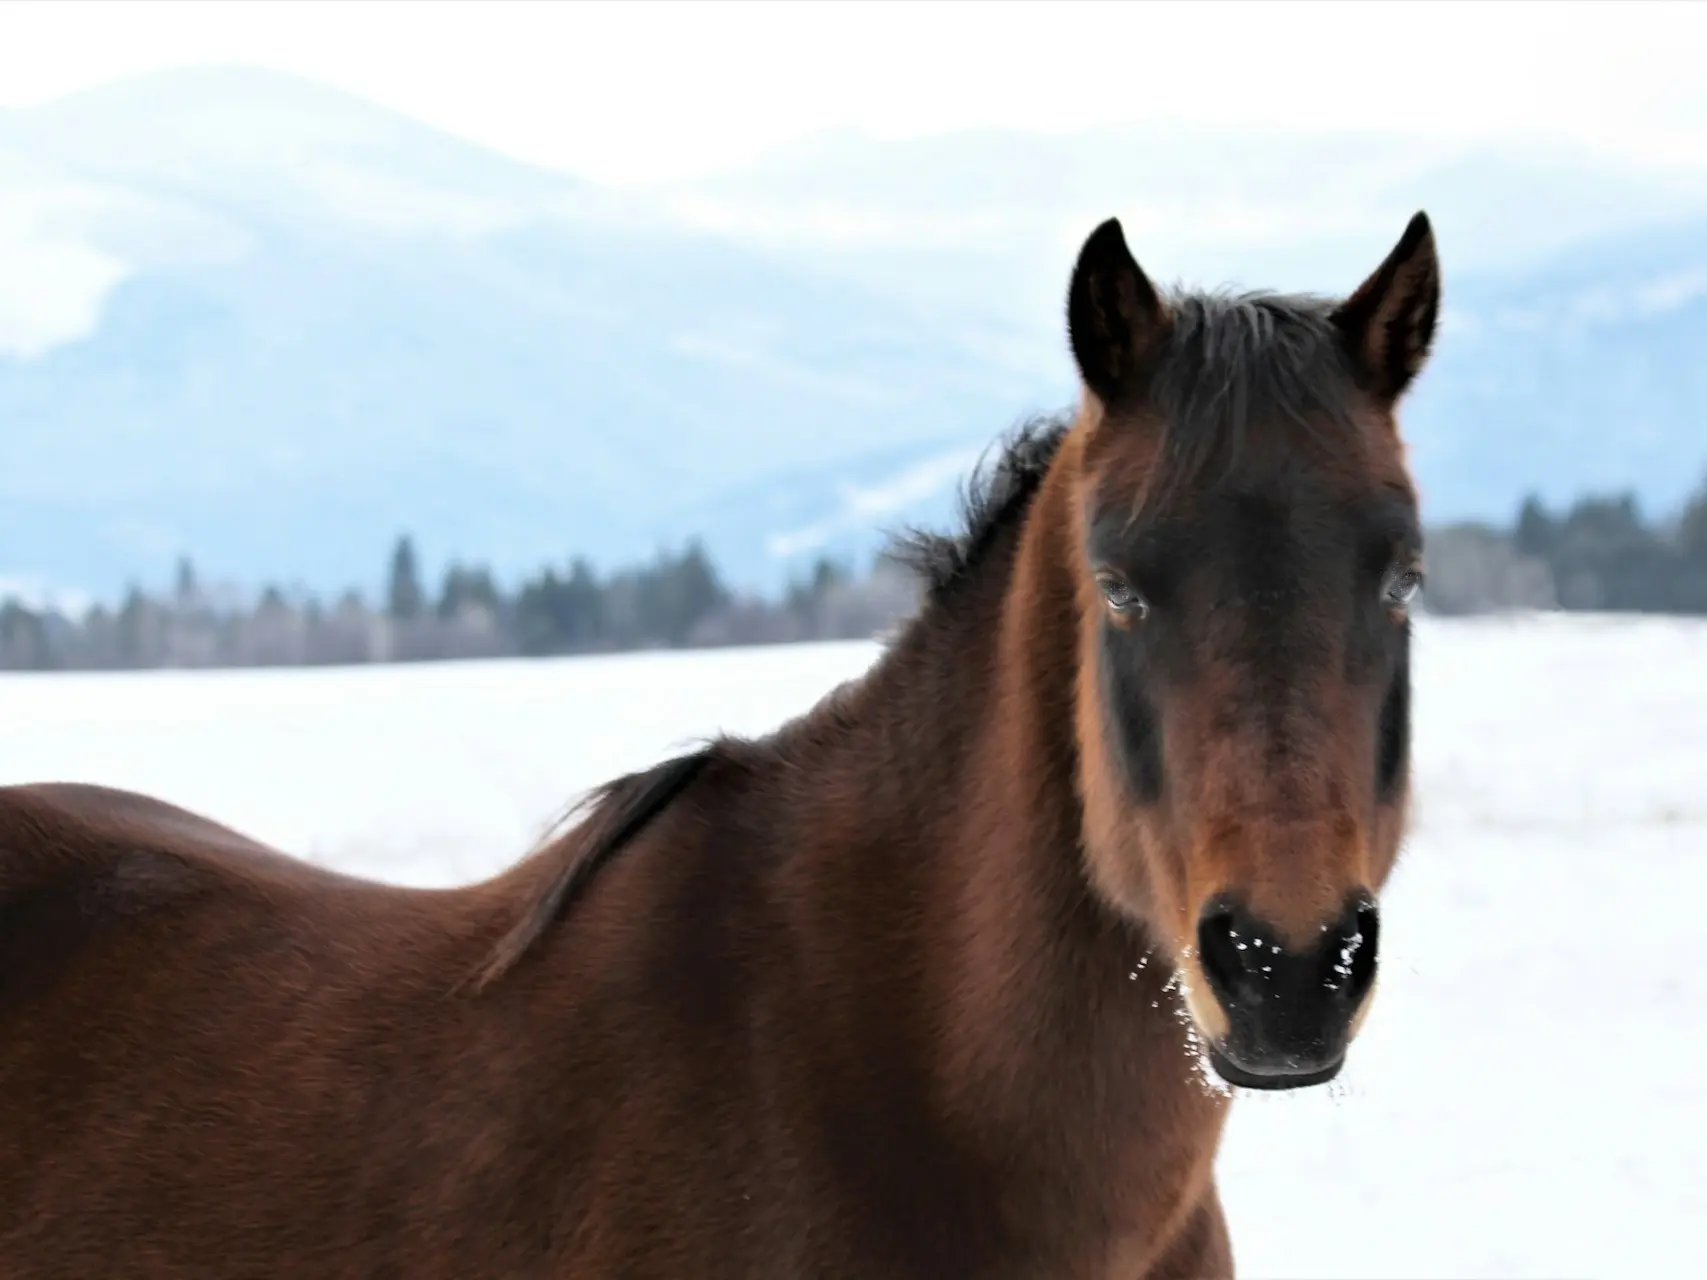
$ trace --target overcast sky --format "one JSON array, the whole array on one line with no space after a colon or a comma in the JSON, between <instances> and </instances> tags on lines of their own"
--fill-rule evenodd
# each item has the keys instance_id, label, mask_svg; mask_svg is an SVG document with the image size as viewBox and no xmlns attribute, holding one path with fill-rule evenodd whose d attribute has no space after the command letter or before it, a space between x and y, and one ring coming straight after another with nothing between
<instances>
[{"instance_id":1,"label":"overcast sky","mask_svg":"<svg viewBox=\"0 0 1707 1280\"><path fill-rule=\"evenodd\" d=\"M243 63L290 71L332 83L513 156L613 183L685 176L743 159L800 134L841 126L894 137L989 124L1049 130L1167 118L1305 128L1368 127L1489 136L1562 138L1664 163L1707 164L1707 4L1614 3L1274 3L947 3L638 3L301 3L39 3L11 0L0 6L0 106L30 106L128 74L180 66Z\"/></svg>"}]
</instances>

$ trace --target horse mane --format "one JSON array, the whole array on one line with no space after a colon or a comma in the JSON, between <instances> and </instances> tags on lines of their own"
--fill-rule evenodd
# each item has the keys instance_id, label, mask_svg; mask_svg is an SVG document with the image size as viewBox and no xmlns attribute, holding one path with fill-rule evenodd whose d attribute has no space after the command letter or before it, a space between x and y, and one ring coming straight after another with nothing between
<instances>
[{"instance_id":1,"label":"horse mane","mask_svg":"<svg viewBox=\"0 0 1707 1280\"><path fill-rule=\"evenodd\" d=\"M684 792L722 746L716 743L611 781L593 790L563 816L557 834L546 839L533 859L559 861L546 886L492 948L471 981L479 991L507 975L580 898L601 869ZM942 594L972 566L1001 530L1022 516L1073 422L1069 415L1026 420L1005 439L992 466L982 459L961 489L962 530L951 535L910 529L896 536L885 555L925 578L932 597Z\"/></svg>"},{"instance_id":2,"label":"horse mane","mask_svg":"<svg viewBox=\"0 0 1707 1280\"><path fill-rule=\"evenodd\" d=\"M1295 428L1335 449L1354 449L1362 435L1350 400L1357 381L1342 331L1334 320L1335 301L1311 295L1217 292L1171 293L1166 302L1171 318L1170 334L1149 380L1147 398L1163 425L1164 437L1154 495L1158 497L1186 486L1211 487L1214 468L1224 477L1254 448L1282 439L1278 432Z\"/></svg>"},{"instance_id":3,"label":"horse mane","mask_svg":"<svg viewBox=\"0 0 1707 1280\"><path fill-rule=\"evenodd\" d=\"M509 973L581 896L601 869L686 789L720 748L714 742L694 752L669 759L646 770L632 773L603 784L587 795L564 816L565 824L580 816L583 820L548 840L535 857L561 860L545 889L494 946L472 982L476 990L482 989Z\"/></svg>"},{"instance_id":4,"label":"horse mane","mask_svg":"<svg viewBox=\"0 0 1707 1280\"><path fill-rule=\"evenodd\" d=\"M1230 468L1254 441L1253 424L1291 423L1315 435L1325 429L1355 437L1357 427L1347 408L1352 373L1329 300L1270 294L1190 293L1170 295L1171 332L1148 384L1150 401L1166 426L1161 465L1163 486L1198 478L1217 459ZM564 818L584 820L546 843L536 857L561 860L546 889L494 946L474 982L481 988L508 973L581 896L602 868L681 795L726 744L717 743L612 781L593 791ZM1026 418L978 461L959 493L959 529L951 534L906 528L893 538L884 555L922 578L930 601L940 601L970 574L1002 533L1022 519L1076 418L1069 412Z\"/></svg>"},{"instance_id":5,"label":"horse mane","mask_svg":"<svg viewBox=\"0 0 1707 1280\"><path fill-rule=\"evenodd\" d=\"M913 528L897 533L884 555L922 578L931 599L942 596L974 566L999 533L1023 516L1073 423L1072 415L1061 414L1034 417L1023 422L1000 442L993 465L986 452L960 490L960 530L948 534Z\"/></svg>"}]
</instances>

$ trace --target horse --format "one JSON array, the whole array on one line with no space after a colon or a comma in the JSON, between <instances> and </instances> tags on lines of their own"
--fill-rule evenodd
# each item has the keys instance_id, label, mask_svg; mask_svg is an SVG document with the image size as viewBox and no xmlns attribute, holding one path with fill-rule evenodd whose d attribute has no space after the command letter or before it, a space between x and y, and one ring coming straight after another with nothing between
<instances>
[{"instance_id":1,"label":"horse","mask_svg":"<svg viewBox=\"0 0 1707 1280\"><path fill-rule=\"evenodd\" d=\"M1434 235L1420 212L1375 272L1341 298L1156 288L1111 218L1084 240L1067 287L1066 338L1082 389L1075 409L1020 425L972 472L955 532L903 535L896 552L923 574L917 610L861 675L764 738L718 737L602 788L507 870L453 890L388 886L313 866L155 798L66 781L0 789L0 1274L36 1277L563 1277L1080 1278L1232 1275L1234 1259L1213 1172L1234 1090L1321 1086L1340 1071L1376 988L1380 893L1401 847L1409 798L1409 607L1422 582L1421 528L1395 411L1431 348L1440 289Z\"/></svg>"}]
</instances>

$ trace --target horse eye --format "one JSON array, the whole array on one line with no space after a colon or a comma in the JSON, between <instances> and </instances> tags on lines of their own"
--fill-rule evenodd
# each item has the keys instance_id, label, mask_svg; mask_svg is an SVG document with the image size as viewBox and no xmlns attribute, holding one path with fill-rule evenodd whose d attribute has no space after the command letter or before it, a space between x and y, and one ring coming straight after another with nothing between
<instances>
[{"instance_id":1,"label":"horse eye","mask_svg":"<svg viewBox=\"0 0 1707 1280\"><path fill-rule=\"evenodd\" d=\"M1149 606L1142 595L1125 582L1111 574L1100 574L1098 578L1098 585L1110 607L1118 613L1143 618L1149 612Z\"/></svg>"},{"instance_id":2,"label":"horse eye","mask_svg":"<svg viewBox=\"0 0 1707 1280\"><path fill-rule=\"evenodd\" d=\"M1424 583L1424 575L1421 570L1410 567L1394 569L1389 575L1384 593L1387 602L1392 606L1403 607L1411 603Z\"/></svg>"}]
</instances>

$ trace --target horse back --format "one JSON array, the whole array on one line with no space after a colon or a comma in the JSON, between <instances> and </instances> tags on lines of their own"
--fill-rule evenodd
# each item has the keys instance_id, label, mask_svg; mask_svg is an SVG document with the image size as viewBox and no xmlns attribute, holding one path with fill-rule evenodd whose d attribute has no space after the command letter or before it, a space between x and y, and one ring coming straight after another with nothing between
<instances>
[{"instance_id":1,"label":"horse back","mask_svg":"<svg viewBox=\"0 0 1707 1280\"><path fill-rule=\"evenodd\" d=\"M181 945L204 933L211 918L223 916L233 928L253 929L263 923L312 931L318 915L329 925L337 907L361 898L364 911L382 910L386 899L406 892L340 875L287 855L202 816L140 794L81 784L54 783L0 788L0 1015L101 949L121 945L125 939L160 931L168 945L154 948L142 969L168 964Z\"/></svg>"},{"instance_id":2,"label":"horse back","mask_svg":"<svg viewBox=\"0 0 1707 1280\"><path fill-rule=\"evenodd\" d=\"M485 1114L484 1091L456 1061L486 1061L491 1085L511 1084L489 1043L514 1027L473 1025L473 1003L456 995L505 923L479 888L443 892L397 888L325 871L174 806L122 791L58 784L0 789L0 1269L0 1274L96 1275L123 1257L129 1273L155 1275L384 1274L373 1240L394 1241L447 1206L434 1202L450 1179L432 1182L424 1171L458 1166L470 1185L480 1186L478 1139L515 1132L509 1117ZM79 1230L50 1257L32 1245L75 1204ZM434 1108L446 1094L466 1100L457 1120Z\"/></svg>"}]
</instances>

